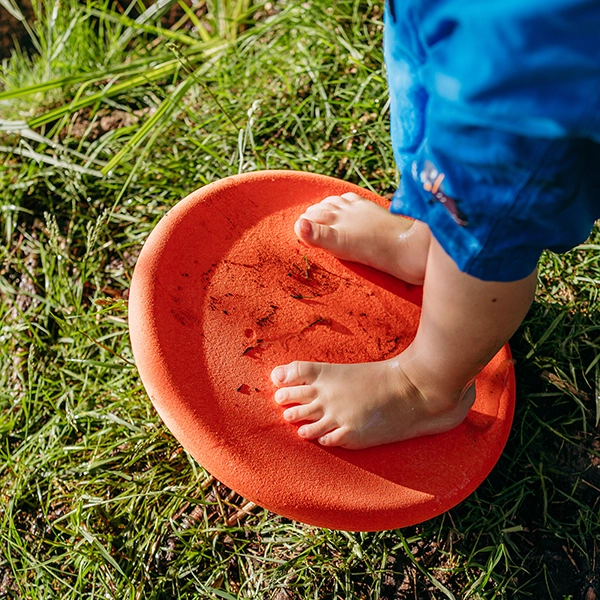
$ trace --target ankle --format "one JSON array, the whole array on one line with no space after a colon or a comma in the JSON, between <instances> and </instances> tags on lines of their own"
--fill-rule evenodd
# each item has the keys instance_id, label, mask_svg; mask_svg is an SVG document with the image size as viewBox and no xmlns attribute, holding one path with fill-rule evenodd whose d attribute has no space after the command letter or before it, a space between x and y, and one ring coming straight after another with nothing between
<instances>
[{"instance_id":1,"label":"ankle","mask_svg":"<svg viewBox=\"0 0 600 600\"><path fill-rule=\"evenodd\" d=\"M432 416L436 416L454 410L465 401L474 399L473 393L474 385L474 380L458 381L453 377L445 377L443 373L431 369L429 365L417 359L405 356L406 352L397 357L398 365L406 377L410 385L416 392L421 399L423 408Z\"/></svg>"},{"instance_id":2,"label":"ankle","mask_svg":"<svg viewBox=\"0 0 600 600\"><path fill-rule=\"evenodd\" d=\"M425 224L419 221L413 221L411 226L407 229L401 232L398 239L400 251L396 256L396 260L399 261L398 269L402 269L405 274L404 279L409 283L416 285L423 285L425 277L427 263L427 259L431 237L429 229Z\"/></svg>"}]
</instances>

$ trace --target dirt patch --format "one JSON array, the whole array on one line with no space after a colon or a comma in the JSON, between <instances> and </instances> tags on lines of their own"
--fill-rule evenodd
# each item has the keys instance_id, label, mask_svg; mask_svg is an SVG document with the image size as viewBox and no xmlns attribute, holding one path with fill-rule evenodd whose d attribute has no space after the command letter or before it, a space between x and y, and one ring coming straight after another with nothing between
<instances>
[{"instance_id":1,"label":"dirt patch","mask_svg":"<svg viewBox=\"0 0 600 600\"><path fill-rule=\"evenodd\" d=\"M14 47L15 43L28 48L28 42L29 38L25 28L21 22L15 18L4 8L0 5L0 59L8 57ZM23 14L29 21L33 20L34 15L32 6L30 0L17 0L17 5Z\"/></svg>"},{"instance_id":2,"label":"dirt patch","mask_svg":"<svg viewBox=\"0 0 600 600\"><path fill-rule=\"evenodd\" d=\"M85 138L89 141L94 141L100 138L107 132L136 124L142 114L146 114L147 111L134 111L132 113L120 110L115 110L111 112L106 111L97 114L92 118L89 110L81 112L76 118L71 127L61 130L60 138L64 139L67 135L75 139L81 139Z\"/></svg>"},{"instance_id":3,"label":"dirt patch","mask_svg":"<svg viewBox=\"0 0 600 600\"><path fill-rule=\"evenodd\" d=\"M600 445L600 438L596 436L583 441L578 446L557 444L548 452L556 457L556 463L550 474L555 488L561 490L563 494L554 496L549 509L554 517L562 523L572 522L575 530L577 518L575 502L581 511L597 514L600 498L600 461L597 450ZM600 588L600 567L597 563L597 541L591 536L586 540L585 548L577 548L569 538L535 531L533 535L534 549L532 556L532 562L541 568L545 568L548 575L548 586L551 593L539 598L564 597L570 595L574 598L595 598ZM571 502L565 501L568 496L572 498Z\"/></svg>"}]
</instances>

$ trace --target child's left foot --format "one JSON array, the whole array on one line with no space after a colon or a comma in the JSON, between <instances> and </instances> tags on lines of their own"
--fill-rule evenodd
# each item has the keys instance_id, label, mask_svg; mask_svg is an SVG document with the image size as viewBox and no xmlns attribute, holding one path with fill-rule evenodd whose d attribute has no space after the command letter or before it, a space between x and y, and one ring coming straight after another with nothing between
<instances>
[{"instance_id":1,"label":"child's left foot","mask_svg":"<svg viewBox=\"0 0 600 600\"><path fill-rule=\"evenodd\" d=\"M440 393L431 387L424 393L416 387L406 374L402 366L403 359L402 355L382 362L355 364L335 364L304 362L295 362L275 368L270 376L278 389L275 394L275 401L286 408L282 416L290 423L303 423L298 430L299 437L309 440L316 439L324 446L338 446L350 449L360 449L450 430L463 420L475 399L475 386L471 385L464 392Z\"/></svg>"}]
</instances>

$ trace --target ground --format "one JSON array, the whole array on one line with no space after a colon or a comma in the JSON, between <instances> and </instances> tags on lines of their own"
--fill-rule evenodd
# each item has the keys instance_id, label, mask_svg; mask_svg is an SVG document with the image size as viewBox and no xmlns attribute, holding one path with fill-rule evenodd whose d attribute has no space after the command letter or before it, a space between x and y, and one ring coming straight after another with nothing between
<instances>
[{"instance_id":1,"label":"ground","mask_svg":"<svg viewBox=\"0 0 600 600\"><path fill-rule=\"evenodd\" d=\"M594 600L600 592L598 503L600 496L600 438L598 432L600 234L597 228L587 245L567 255L543 255L539 290L530 314L511 342L515 354L518 391L516 419L506 450L490 476L470 498L440 517L406 530L362 534L334 532L288 521L253 506L211 478L180 446L156 415L133 367L127 329L127 295L135 259L153 226L175 202L197 187L236 172L261 168L293 168L338 176L389 196L397 184L389 141L385 78L381 64L381 4L346 0L334 4L314 1L309 12L299 4L274 3L247 24L248 37L225 54L174 104L172 92L188 73L181 65L161 80L145 81L113 95L115 70L130 68L133 56L150 56L165 71L174 54L156 32L142 32L122 50L113 17L101 22L108 32L105 47L92 34L100 21L81 20L73 29L82 40L69 40L48 67L49 78L106 69L106 77L88 82L82 96L104 90L106 95L70 112L79 84L46 95L26 95L10 106L0 97L0 107L41 119L33 128L62 147L2 133L1 147L35 151L38 158L2 150L0 163L0 598L130 598L341 599L516 598ZM145 138L132 144L104 177L90 172L115 158L153 115L159 115L148 135L159 132L147 148ZM28 69L20 62L16 73L8 66L0 74L8 90ZM58 39L71 23L59 19L54 32ZM49 111L62 107L67 115L44 120Z\"/></svg>"}]
</instances>

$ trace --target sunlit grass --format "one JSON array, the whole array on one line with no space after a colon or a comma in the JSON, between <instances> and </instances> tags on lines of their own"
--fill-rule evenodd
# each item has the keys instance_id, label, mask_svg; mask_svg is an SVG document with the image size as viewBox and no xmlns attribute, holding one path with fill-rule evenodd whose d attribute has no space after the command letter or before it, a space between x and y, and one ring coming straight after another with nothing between
<instances>
[{"instance_id":1,"label":"sunlit grass","mask_svg":"<svg viewBox=\"0 0 600 600\"><path fill-rule=\"evenodd\" d=\"M216 2L188 8L166 34L158 11L122 13L111 4L65 2L53 22L54 3L39 6L40 21L32 27L40 52L30 57L18 54L3 66L0 102L0 376L0 598L237 598L241 599L378 598L579 598L598 582L597 561L600 442L598 438L600 238L597 230L586 246L566 255L544 255L536 304L512 343L516 359L519 391L515 423L509 444L492 475L469 499L442 516L407 530L370 533L334 532L288 521L257 508L247 517L240 510L246 502L217 483L185 453L157 417L137 377L127 333L127 294L135 260L150 231L167 210L193 189L231 174L266 168L300 169L344 178L385 195L398 183L389 142L386 83L382 63L382 5L368 1L256 4Z\"/></svg>"}]
</instances>

